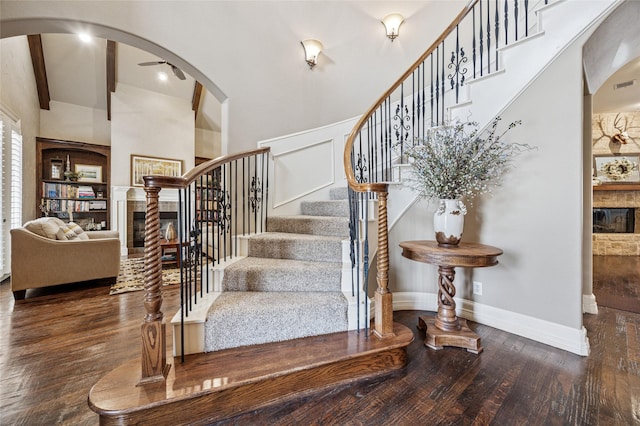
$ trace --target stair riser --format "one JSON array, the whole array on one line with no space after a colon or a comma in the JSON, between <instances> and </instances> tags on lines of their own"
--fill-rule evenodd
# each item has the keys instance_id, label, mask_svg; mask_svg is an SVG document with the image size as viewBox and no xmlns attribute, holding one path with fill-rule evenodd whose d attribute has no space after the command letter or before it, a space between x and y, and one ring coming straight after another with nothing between
<instances>
[{"instance_id":1,"label":"stair riser","mask_svg":"<svg viewBox=\"0 0 640 426\"><path fill-rule=\"evenodd\" d=\"M317 218L293 217L273 217L268 219L267 227L269 232L286 232L290 233L314 235L331 236L335 236L349 238L349 225L348 218L329 218L325 219Z\"/></svg>"},{"instance_id":2,"label":"stair riser","mask_svg":"<svg viewBox=\"0 0 640 426\"><path fill-rule=\"evenodd\" d=\"M248 255L252 257L260 257L329 262L341 262L342 258L342 243L339 241L323 241L295 240L251 239L249 242Z\"/></svg>"},{"instance_id":3,"label":"stair riser","mask_svg":"<svg viewBox=\"0 0 640 426\"><path fill-rule=\"evenodd\" d=\"M296 271L282 270L278 271L270 270L235 270L226 272L223 287L223 291L254 291L265 292L288 291L302 292L313 291L340 291L341 270L325 271Z\"/></svg>"},{"instance_id":4,"label":"stair riser","mask_svg":"<svg viewBox=\"0 0 640 426\"><path fill-rule=\"evenodd\" d=\"M317 216L324 216L349 217L349 208L348 201L335 200L333 201L301 202L301 211L302 215Z\"/></svg>"}]
</instances>

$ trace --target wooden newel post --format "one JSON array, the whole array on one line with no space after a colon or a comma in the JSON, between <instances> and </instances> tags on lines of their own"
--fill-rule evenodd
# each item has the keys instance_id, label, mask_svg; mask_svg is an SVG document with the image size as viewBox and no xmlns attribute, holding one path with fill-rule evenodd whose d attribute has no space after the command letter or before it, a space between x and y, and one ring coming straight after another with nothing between
<instances>
[{"instance_id":1,"label":"wooden newel post","mask_svg":"<svg viewBox=\"0 0 640 426\"><path fill-rule=\"evenodd\" d=\"M387 206L387 198L388 192L378 192L378 243L377 266L377 282L378 286L375 295L375 312L374 333L381 338L385 338L394 336L393 329L393 317L392 294L388 288L388 274L389 266L388 243Z\"/></svg>"},{"instance_id":2,"label":"wooden newel post","mask_svg":"<svg viewBox=\"0 0 640 426\"><path fill-rule=\"evenodd\" d=\"M170 368L166 361L166 331L161 309L162 301L162 269L160 239L159 195L160 187L145 186L146 200L144 267L145 271L144 282L144 304L146 312L141 328L141 342L142 346L141 363L141 378L138 386L165 380Z\"/></svg>"}]
</instances>

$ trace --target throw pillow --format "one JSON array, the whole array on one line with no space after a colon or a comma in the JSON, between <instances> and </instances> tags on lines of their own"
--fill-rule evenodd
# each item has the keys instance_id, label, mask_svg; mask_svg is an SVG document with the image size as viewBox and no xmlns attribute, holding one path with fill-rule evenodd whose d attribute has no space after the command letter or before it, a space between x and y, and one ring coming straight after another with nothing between
<instances>
[{"instance_id":1,"label":"throw pillow","mask_svg":"<svg viewBox=\"0 0 640 426\"><path fill-rule=\"evenodd\" d=\"M73 240L78 238L78 236L73 230L66 226L61 226L57 232L57 239L60 240L66 241L67 240Z\"/></svg>"},{"instance_id":2,"label":"throw pillow","mask_svg":"<svg viewBox=\"0 0 640 426\"><path fill-rule=\"evenodd\" d=\"M69 222L66 226L75 233L77 237L81 240L88 240L89 238L88 236L82 228L77 223L73 222Z\"/></svg>"},{"instance_id":3,"label":"throw pillow","mask_svg":"<svg viewBox=\"0 0 640 426\"><path fill-rule=\"evenodd\" d=\"M56 218L52 217L45 217L37 219L28 222L23 225L24 228L33 233L43 237L56 240L58 231L60 229L61 225L64 226L64 222Z\"/></svg>"}]
</instances>

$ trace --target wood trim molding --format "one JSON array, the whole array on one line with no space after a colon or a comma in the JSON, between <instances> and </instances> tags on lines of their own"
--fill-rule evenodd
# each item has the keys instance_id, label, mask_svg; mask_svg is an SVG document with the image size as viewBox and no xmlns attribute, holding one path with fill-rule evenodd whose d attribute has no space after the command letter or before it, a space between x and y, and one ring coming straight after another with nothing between
<instances>
[{"instance_id":1,"label":"wood trim molding","mask_svg":"<svg viewBox=\"0 0 640 426\"><path fill-rule=\"evenodd\" d=\"M193 118L197 118L199 110L200 102L201 97L203 88L202 84L197 81L196 80L192 99L192 109L195 113Z\"/></svg>"},{"instance_id":2,"label":"wood trim molding","mask_svg":"<svg viewBox=\"0 0 640 426\"><path fill-rule=\"evenodd\" d=\"M106 56L106 82L107 94L106 92L107 100L107 119L111 121L111 93L116 91L116 60L117 46L115 41L109 40L107 41Z\"/></svg>"},{"instance_id":3,"label":"wood trim molding","mask_svg":"<svg viewBox=\"0 0 640 426\"><path fill-rule=\"evenodd\" d=\"M41 109L50 110L50 97L43 50L41 37L40 33L35 35L27 35L34 73L40 106Z\"/></svg>"}]
</instances>

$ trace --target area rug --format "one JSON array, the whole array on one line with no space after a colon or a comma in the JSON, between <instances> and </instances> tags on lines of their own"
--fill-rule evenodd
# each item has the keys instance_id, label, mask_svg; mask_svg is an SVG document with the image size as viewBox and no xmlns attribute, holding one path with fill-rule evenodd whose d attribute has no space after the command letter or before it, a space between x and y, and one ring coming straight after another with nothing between
<instances>
[{"instance_id":1,"label":"area rug","mask_svg":"<svg viewBox=\"0 0 640 426\"><path fill-rule=\"evenodd\" d=\"M110 287L110 295L120 294L128 292L139 291L144 289L144 258L122 259L120 265L120 270L115 284ZM163 268L162 273L162 278L163 286L174 285L180 283L180 268Z\"/></svg>"}]
</instances>

